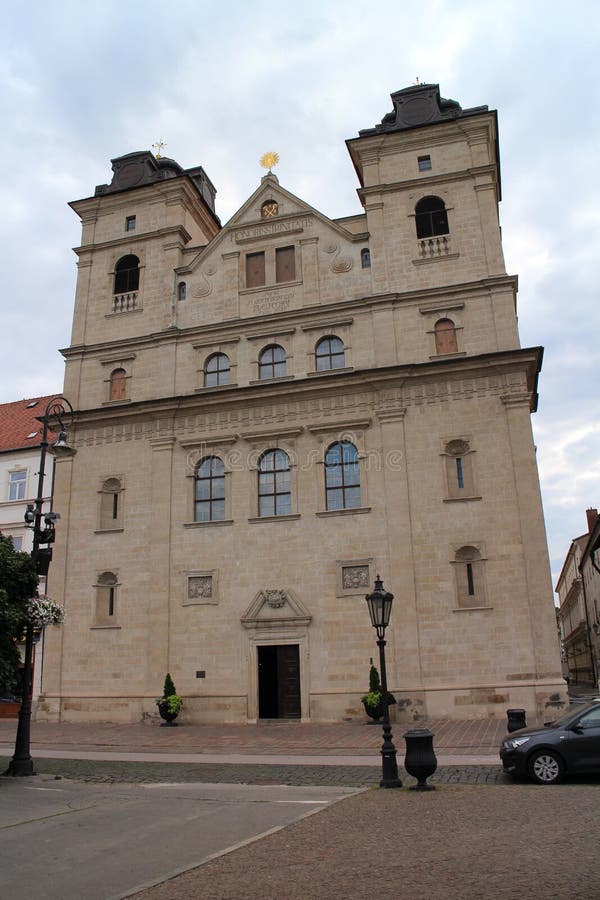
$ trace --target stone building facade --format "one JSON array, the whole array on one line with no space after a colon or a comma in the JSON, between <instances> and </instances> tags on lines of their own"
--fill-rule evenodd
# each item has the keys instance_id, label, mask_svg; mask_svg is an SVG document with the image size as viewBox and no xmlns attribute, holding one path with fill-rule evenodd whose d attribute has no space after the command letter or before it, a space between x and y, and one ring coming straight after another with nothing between
<instances>
[{"instance_id":1,"label":"stone building facade","mask_svg":"<svg viewBox=\"0 0 600 900\"><path fill-rule=\"evenodd\" d=\"M600 570L598 548L600 544L600 520L597 509L591 507L586 510L588 532L572 540L559 576L555 589L559 599L558 617L564 658L567 665L569 685L586 688L597 688L600 668Z\"/></svg>"},{"instance_id":2,"label":"stone building facade","mask_svg":"<svg viewBox=\"0 0 600 900\"><path fill-rule=\"evenodd\" d=\"M283 187L270 171L224 228L214 213L215 190L202 168L183 170L175 161L140 152L113 160L113 180L72 205L83 227L71 346L66 356L65 394L77 410L74 459L57 462L56 507L62 514L51 581L67 607L66 624L53 633L39 714L49 718L134 721L151 712L168 670L184 700L184 721L243 722L266 718L333 720L360 717L375 640L364 599L378 572L395 598L388 638L388 679L402 722L428 716L504 716L508 706L525 707L532 715L565 701L530 413L536 408L541 348L520 348L516 316L517 279L505 272L498 217L500 194L497 115L485 107L465 109L440 97L437 85L417 85L392 95L393 111L346 143L359 180L360 214L333 221Z\"/></svg>"}]
</instances>

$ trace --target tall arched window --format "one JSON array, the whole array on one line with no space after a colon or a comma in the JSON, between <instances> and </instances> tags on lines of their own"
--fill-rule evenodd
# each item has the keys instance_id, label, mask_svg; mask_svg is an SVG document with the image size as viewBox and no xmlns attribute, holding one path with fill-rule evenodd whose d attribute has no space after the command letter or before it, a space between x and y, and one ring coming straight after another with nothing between
<instances>
[{"instance_id":1,"label":"tall arched window","mask_svg":"<svg viewBox=\"0 0 600 900\"><path fill-rule=\"evenodd\" d=\"M178 301L184 301L186 298L186 293L187 289L186 286L186 282L182 281L178 283L177 292Z\"/></svg>"},{"instance_id":2,"label":"tall arched window","mask_svg":"<svg viewBox=\"0 0 600 900\"><path fill-rule=\"evenodd\" d=\"M139 287L139 260L137 256L133 255L126 255L117 262L115 268L114 293L119 294L137 291Z\"/></svg>"},{"instance_id":3,"label":"tall arched window","mask_svg":"<svg viewBox=\"0 0 600 900\"><path fill-rule=\"evenodd\" d=\"M220 458L212 456L204 459L197 465L195 473L195 507L194 518L195 522L225 520L225 480L224 463Z\"/></svg>"},{"instance_id":4,"label":"tall arched window","mask_svg":"<svg viewBox=\"0 0 600 900\"><path fill-rule=\"evenodd\" d=\"M113 477L103 482L100 494L100 513L99 530L121 529L123 521L122 486L119 478Z\"/></svg>"},{"instance_id":5,"label":"tall arched window","mask_svg":"<svg viewBox=\"0 0 600 900\"><path fill-rule=\"evenodd\" d=\"M208 357L205 364L204 371L204 384L206 387L224 385L230 383L230 361L228 355L221 353L215 353Z\"/></svg>"},{"instance_id":6,"label":"tall arched window","mask_svg":"<svg viewBox=\"0 0 600 900\"><path fill-rule=\"evenodd\" d=\"M116 575L112 572L103 572L98 577L96 585L96 598L95 621L96 625L104 626L116 624L118 579Z\"/></svg>"},{"instance_id":7,"label":"tall arched window","mask_svg":"<svg viewBox=\"0 0 600 900\"><path fill-rule=\"evenodd\" d=\"M317 343L315 351L316 363L316 371L322 371L345 367L345 353L343 341L337 336L330 335L323 338Z\"/></svg>"},{"instance_id":8,"label":"tall arched window","mask_svg":"<svg viewBox=\"0 0 600 900\"><path fill-rule=\"evenodd\" d=\"M361 266L364 270L364 268L370 268L371 264L370 249L368 248L363 248L361 251Z\"/></svg>"},{"instance_id":9,"label":"tall arched window","mask_svg":"<svg viewBox=\"0 0 600 900\"><path fill-rule=\"evenodd\" d=\"M110 376L110 391L109 400L122 400L126 399L127 377L126 371L122 368L114 369Z\"/></svg>"},{"instance_id":10,"label":"tall arched window","mask_svg":"<svg viewBox=\"0 0 600 900\"><path fill-rule=\"evenodd\" d=\"M474 497L475 491L474 483L473 460L474 454L468 442L462 439L455 439L446 444L444 451L449 499L464 499Z\"/></svg>"},{"instance_id":11,"label":"tall arched window","mask_svg":"<svg viewBox=\"0 0 600 900\"><path fill-rule=\"evenodd\" d=\"M326 452L325 461L326 509L333 510L361 507L360 485L360 472L357 448L350 441L341 441L331 445Z\"/></svg>"},{"instance_id":12,"label":"tall arched window","mask_svg":"<svg viewBox=\"0 0 600 900\"><path fill-rule=\"evenodd\" d=\"M449 233L447 213L444 201L438 197L430 196L421 199L416 205L415 212L416 229L418 239L427 238L438 235L444 235Z\"/></svg>"},{"instance_id":13,"label":"tall arched window","mask_svg":"<svg viewBox=\"0 0 600 900\"><path fill-rule=\"evenodd\" d=\"M258 469L258 516L267 516L286 515L291 513L291 474L290 461L287 453L279 449L274 449L265 452L259 460Z\"/></svg>"},{"instance_id":14,"label":"tall arched window","mask_svg":"<svg viewBox=\"0 0 600 900\"><path fill-rule=\"evenodd\" d=\"M262 350L259 356L259 361L258 365L259 373L259 379L270 379L285 376L287 371L286 358L286 353L283 347L279 345L271 345Z\"/></svg>"},{"instance_id":15,"label":"tall arched window","mask_svg":"<svg viewBox=\"0 0 600 900\"><path fill-rule=\"evenodd\" d=\"M454 322L447 318L436 321L434 328L436 354L445 354L458 352L456 328Z\"/></svg>"},{"instance_id":16,"label":"tall arched window","mask_svg":"<svg viewBox=\"0 0 600 900\"><path fill-rule=\"evenodd\" d=\"M457 551L455 555L458 603L458 607L474 607L486 605L483 572L483 563L480 551L475 546L464 546Z\"/></svg>"}]
</instances>

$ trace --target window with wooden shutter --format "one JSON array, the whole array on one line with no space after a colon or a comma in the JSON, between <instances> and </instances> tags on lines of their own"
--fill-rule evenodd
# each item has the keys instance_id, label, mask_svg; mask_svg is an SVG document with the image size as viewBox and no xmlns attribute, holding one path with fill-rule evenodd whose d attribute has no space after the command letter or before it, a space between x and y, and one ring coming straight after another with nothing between
<instances>
[{"instance_id":1,"label":"window with wooden shutter","mask_svg":"<svg viewBox=\"0 0 600 900\"><path fill-rule=\"evenodd\" d=\"M258 253L248 254L246 257L246 287L249 288L263 286L265 283L265 255L263 251Z\"/></svg>"},{"instance_id":2,"label":"window with wooden shutter","mask_svg":"<svg viewBox=\"0 0 600 900\"><path fill-rule=\"evenodd\" d=\"M434 326L436 353L439 355L458 352L456 329L453 321L449 319L440 319Z\"/></svg>"},{"instance_id":3,"label":"window with wooden shutter","mask_svg":"<svg viewBox=\"0 0 600 900\"><path fill-rule=\"evenodd\" d=\"M292 247L276 248L276 282L285 282L295 280L295 248L291 246Z\"/></svg>"},{"instance_id":4,"label":"window with wooden shutter","mask_svg":"<svg viewBox=\"0 0 600 900\"><path fill-rule=\"evenodd\" d=\"M110 380L110 400L126 400L127 378L126 371L122 368L118 368L111 373Z\"/></svg>"}]
</instances>

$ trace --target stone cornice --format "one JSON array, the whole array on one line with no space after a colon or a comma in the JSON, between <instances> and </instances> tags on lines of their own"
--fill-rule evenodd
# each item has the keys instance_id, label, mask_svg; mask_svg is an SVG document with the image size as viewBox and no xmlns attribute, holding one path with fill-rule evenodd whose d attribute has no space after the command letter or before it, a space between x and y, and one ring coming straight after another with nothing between
<instances>
[{"instance_id":1,"label":"stone cornice","mask_svg":"<svg viewBox=\"0 0 600 900\"><path fill-rule=\"evenodd\" d=\"M125 406L77 411L72 441L76 447L128 440L158 440L160 446L175 436L181 442L196 442L203 438L223 440L234 437L252 441L274 436L293 438L308 426L307 434L324 429L338 429L367 421L375 413L383 422L400 419L414 407L452 402L476 396L494 398L505 403L512 395L518 403L531 403L534 393L523 392L524 383L535 385L541 353L540 347L458 359L442 360L404 366L393 366L335 374L322 381L303 379L292 382L234 387L199 396L195 394L129 403Z\"/></svg>"},{"instance_id":2,"label":"stone cornice","mask_svg":"<svg viewBox=\"0 0 600 900\"><path fill-rule=\"evenodd\" d=\"M441 307L450 302L461 302L473 295L485 296L490 293L512 290L516 292L518 284L517 276L507 275L497 275L475 281L406 292L390 292L368 295L327 305L326 311L319 305L256 315L181 329L155 332L129 339L85 345L74 345L60 351L66 359L97 354L118 353L122 347L140 350L149 345L155 348L157 344L165 340L188 341L196 335L203 341L214 335L214 342L228 340L231 332L251 338L257 328L262 332L284 333L288 329L300 326L305 331L321 328L324 322L350 322L353 316L365 313L378 306L422 304L434 301Z\"/></svg>"}]
</instances>

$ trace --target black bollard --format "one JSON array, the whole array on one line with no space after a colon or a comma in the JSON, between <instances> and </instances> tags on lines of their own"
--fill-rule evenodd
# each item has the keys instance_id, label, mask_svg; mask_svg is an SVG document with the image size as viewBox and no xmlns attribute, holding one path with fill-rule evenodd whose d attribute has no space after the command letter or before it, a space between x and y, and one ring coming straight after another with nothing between
<instances>
[{"instance_id":1,"label":"black bollard","mask_svg":"<svg viewBox=\"0 0 600 900\"><path fill-rule=\"evenodd\" d=\"M524 709L508 709L507 712L508 725L507 723L508 732L511 733L522 728L527 727L526 712Z\"/></svg>"},{"instance_id":2,"label":"black bollard","mask_svg":"<svg viewBox=\"0 0 600 900\"><path fill-rule=\"evenodd\" d=\"M426 780L429 776L433 775L437 768L437 760L433 748L433 734L426 728L408 730L404 735L406 746L406 754L404 764L406 771L418 780L418 784L410 788L419 791L436 790L433 786L427 785Z\"/></svg>"}]
</instances>

